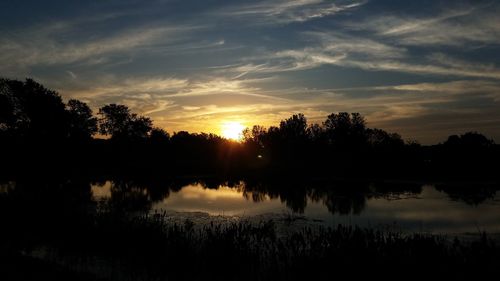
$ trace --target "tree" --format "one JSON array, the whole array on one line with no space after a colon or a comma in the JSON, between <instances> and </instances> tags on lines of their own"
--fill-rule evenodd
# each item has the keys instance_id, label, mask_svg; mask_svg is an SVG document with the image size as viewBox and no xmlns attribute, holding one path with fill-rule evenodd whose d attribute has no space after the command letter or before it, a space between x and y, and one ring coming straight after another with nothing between
<instances>
[{"instance_id":1,"label":"tree","mask_svg":"<svg viewBox=\"0 0 500 281\"><path fill-rule=\"evenodd\" d=\"M323 140L324 138L325 132L323 127L318 124L311 124L307 129L307 134L309 139L314 142L318 142Z\"/></svg>"},{"instance_id":2,"label":"tree","mask_svg":"<svg viewBox=\"0 0 500 281\"><path fill-rule=\"evenodd\" d=\"M14 105L10 93L7 81L6 79L0 79L0 133L6 132L12 128L14 123L16 119L14 111L15 111Z\"/></svg>"},{"instance_id":3,"label":"tree","mask_svg":"<svg viewBox=\"0 0 500 281\"><path fill-rule=\"evenodd\" d=\"M170 135L164 129L158 128L153 128L150 133L149 137L152 143L165 143L169 141L170 137Z\"/></svg>"},{"instance_id":4,"label":"tree","mask_svg":"<svg viewBox=\"0 0 500 281\"><path fill-rule=\"evenodd\" d=\"M475 132L468 132L459 136L455 135L449 136L447 140L444 144L445 146L453 148L485 148L493 146L495 143L494 141L479 133Z\"/></svg>"},{"instance_id":5,"label":"tree","mask_svg":"<svg viewBox=\"0 0 500 281\"><path fill-rule=\"evenodd\" d=\"M126 135L132 139L143 139L147 138L149 134L152 129L152 125L153 125L152 121L150 118L141 116L137 116L136 114L132 114L129 123L128 131L128 135Z\"/></svg>"},{"instance_id":6,"label":"tree","mask_svg":"<svg viewBox=\"0 0 500 281\"><path fill-rule=\"evenodd\" d=\"M247 127L243 132L244 141L248 143L248 142L252 142L262 146L263 144L264 139L267 132L266 128L262 126L258 125L254 125L251 130Z\"/></svg>"},{"instance_id":7,"label":"tree","mask_svg":"<svg viewBox=\"0 0 500 281\"><path fill-rule=\"evenodd\" d=\"M337 114L333 113L329 115L323 124L325 128L325 132L329 142L335 146L344 147L356 147L365 144L367 140L365 119L358 113L353 113L341 112Z\"/></svg>"},{"instance_id":8,"label":"tree","mask_svg":"<svg viewBox=\"0 0 500 281\"><path fill-rule=\"evenodd\" d=\"M99 109L98 114L102 116L99 120L99 132L104 135L110 135L114 138L118 138L122 135L126 135L127 129L129 122L131 113L127 106L114 104L109 104Z\"/></svg>"},{"instance_id":9,"label":"tree","mask_svg":"<svg viewBox=\"0 0 500 281\"><path fill-rule=\"evenodd\" d=\"M296 114L287 119L280 122L280 132L285 139L290 140L304 140L307 134L307 120L301 112L300 114Z\"/></svg>"},{"instance_id":10,"label":"tree","mask_svg":"<svg viewBox=\"0 0 500 281\"><path fill-rule=\"evenodd\" d=\"M98 130L97 123L97 118L93 116L92 110L90 108L86 103L73 99L68 101L66 108L68 114L69 136L71 139L84 140L90 139Z\"/></svg>"},{"instance_id":11,"label":"tree","mask_svg":"<svg viewBox=\"0 0 500 281\"><path fill-rule=\"evenodd\" d=\"M61 139L67 137L67 127L65 106L59 94L52 90L47 89L42 85L31 79L27 79L22 81L7 79L0 79L0 114L0 130L9 131L14 135L35 139Z\"/></svg>"},{"instance_id":12,"label":"tree","mask_svg":"<svg viewBox=\"0 0 500 281\"><path fill-rule=\"evenodd\" d=\"M383 130L374 128L376 129L368 129L366 130L368 138L368 143L373 147L395 148L399 148L403 146L404 146L404 142L402 138L399 134L395 133L389 133Z\"/></svg>"},{"instance_id":13,"label":"tree","mask_svg":"<svg viewBox=\"0 0 500 281\"><path fill-rule=\"evenodd\" d=\"M117 140L133 140L146 139L149 133L152 129L152 123L151 119L130 112L129 108L125 105L109 104L100 108L98 114L102 116L99 120L99 130L102 135L111 135L111 138Z\"/></svg>"}]
</instances>

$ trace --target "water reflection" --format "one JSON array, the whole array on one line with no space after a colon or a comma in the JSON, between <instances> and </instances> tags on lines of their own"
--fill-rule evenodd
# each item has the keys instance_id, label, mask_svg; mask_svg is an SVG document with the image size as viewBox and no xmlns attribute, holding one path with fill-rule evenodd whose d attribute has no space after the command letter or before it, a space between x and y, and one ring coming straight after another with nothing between
<instances>
[{"instance_id":1,"label":"water reflection","mask_svg":"<svg viewBox=\"0 0 500 281\"><path fill-rule=\"evenodd\" d=\"M230 181L210 179L206 180L178 179L174 180L148 181L118 179L97 181L81 180L47 181L34 179L30 181L11 181L0 184L0 199L6 212L31 212L43 209L49 216L61 211L72 216L81 212L105 207L113 210L127 212L151 212L162 210L181 212L203 212L211 215L236 216L242 217L269 214L296 213L315 221L330 225L341 224L354 224L363 226L396 225L406 230L451 233L476 232L480 229L490 232L500 233L500 207L498 194L499 186L490 184L452 185L447 184L425 185L412 183L368 182L311 182L271 180L267 181L237 180Z\"/></svg>"},{"instance_id":2,"label":"water reflection","mask_svg":"<svg viewBox=\"0 0 500 281\"><path fill-rule=\"evenodd\" d=\"M197 183L188 185L178 192L170 194L169 197L153 205L153 210L172 210L182 212L201 212L208 213L212 215L228 215L232 216L237 215L253 215L276 211L282 209L282 203L276 199L262 193L247 192L244 188L238 187L231 188L227 186L222 186L216 189L211 189L207 188L201 184Z\"/></svg>"}]
</instances>

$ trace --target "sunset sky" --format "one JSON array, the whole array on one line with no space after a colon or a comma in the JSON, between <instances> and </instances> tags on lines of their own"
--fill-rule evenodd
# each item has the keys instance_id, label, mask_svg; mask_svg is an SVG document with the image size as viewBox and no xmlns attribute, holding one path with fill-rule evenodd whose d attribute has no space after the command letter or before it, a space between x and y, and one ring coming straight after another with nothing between
<instances>
[{"instance_id":1,"label":"sunset sky","mask_svg":"<svg viewBox=\"0 0 500 281\"><path fill-rule=\"evenodd\" d=\"M77 98L88 102L94 110L107 103L123 103L136 112L152 117L156 125L170 132L182 130L220 133L224 124L234 122L249 126L254 124L277 125L280 120L299 112L304 113L310 122L322 122L329 113L338 111L359 112L367 117L368 125L400 133L406 139L416 139L425 144L443 141L446 136L472 130L482 132L500 143L500 1L421 0L417 1L385 0L334 1L310 0L226 0L161 0L43 1L5 0L0 2L0 76L19 79L31 77L48 87L58 90L64 99Z\"/></svg>"}]
</instances>

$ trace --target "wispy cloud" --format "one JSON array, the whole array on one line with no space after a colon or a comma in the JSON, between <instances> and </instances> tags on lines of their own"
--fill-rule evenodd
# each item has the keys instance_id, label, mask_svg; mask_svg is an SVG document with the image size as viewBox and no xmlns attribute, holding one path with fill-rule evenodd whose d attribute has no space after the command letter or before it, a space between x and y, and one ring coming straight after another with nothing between
<instances>
[{"instance_id":1,"label":"wispy cloud","mask_svg":"<svg viewBox=\"0 0 500 281\"><path fill-rule=\"evenodd\" d=\"M471 43L484 44L500 44L500 20L497 15L500 11L499 6L491 5L478 5L470 7L455 8L449 7L444 11L434 16L421 17L394 15L372 16L360 22L346 24L352 28L373 31L380 36L394 40L397 44L423 46L439 45L444 46L464 46Z\"/></svg>"},{"instance_id":2,"label":"wispy cloud","mask_svg":"<svg viewBox=\"0 0 500 281\"><path fill-rule=\"evenodd\" d=\"M269 60L261 64L256 64L250 63L225 69L239 74L234 78L240 78L250 73L271 73L291 71L297 71L311 69L326 64L338 64L340 60L345 58L345 54L334 55L320 52L316 52L316 50L310 49L303 50L286 50L277 52L271 55L264 56Z\"/></svg>"},{"instance_id":3,"label":"wispy cloud","mask_svg":"<svg viewBox=\"0 0 500 281\"><path fill-rule=\"evenodd\" d=\"M0 37L0 71L12 72L20 69L22 73L25 68L44 65L48 66L60 64L82 63L90 65L109 62L109 58L121 54L131 56L145 49L150 49L160 44L173 44L182 39L185 33L197 27L189 26L147 26L130 28L100 37L76 38L70 41L66 40L67 29L74 25L62 23L53 27L45 27L40 30L35 28L17 32L22 35L12 36L8 34Z\"/></svg>"},{"instance_id":4,"label":"wispy cloud","mask_svg":"<svg viewBox=\"0 0 500 281\"><path fill-rule=\"evenodd\" d=\"M337 32L303 32L304 35L316 40L317 43L323 52L328 52L352 54L360 55L368 59L372 58L381 59L387 59L402 58L408 55L407 49L402 47L396 46L376 39L372 39L367 36L359 36L349 35L345 33Z\"/></svg>"},{"instance_id":5,"label":"wispy cloud","mask_svg":"<svg viewBox=\"0 0 500 281\"><path fill-rule=\"evenodd\" d=\"M426 75L450 76L461 77L488 78L500 79L500 69L493 67L490 72L485 72L483 67L471 63L467 68L465 63L463 67L443 66L435 63L432 59L427 59L428 64L423 64L390 60L372 61L368 61L352 60L343 62L343 66L354 67L374 71L384 71L401 72Z\"/></svg>"},{"instance_id":6,"label":"wispy cloud","mask_svg":"<svg viewBox=\"0 0 500 281\"><path fill-rule=\"evenodd\" d=\"M68 70L68 71L65 72L73 79L76 79L77 77L75 73L71 71Z\"/></svg>"},{"instance_id":7,"label":"wispy cloud","mask_svg":"<svg viewBox=\"0 0 500 281\"><path fill-rule=\"evenodd\" d=\"M111 76L98 80L94 80L92 84L82 81L81 84L60 85L65 93L66 96L70 96L74 98L78 98L87 99L91 98L96 99L101 99L120 96L135 96L140 97L146 95L150 95L163 96L174 93L187 87L188 83L188 79L181 79L169 77L147 78L128 78L122 79Z\"/></svg>"},{"instance_id":8,"label":"wispy cloud","mask_svg":"<svg viewBox=\"0 0 500 281\"><path fill-rule=\"evenodd\" d=\"M456 100L462 97L452 97L456 95L468 95L468 97L486 97L491 99L496 102L500 101L500 83L495 81L481 80L460 80L456 81L435 83L428 82L424 83L409 84L405 84L393 86L377 87L372 90L387 91L392 90L402 92L413 92L424 93L428 96L430 95L435 97L436 94L445 95Z\"/></svg>"},{"instance_id":9,"label":"wispy cloud","mask_svg":"<svg viewBox=\"0 0 500 281\"><path fill-rule=\"evenodd\" d=\"M190 83L187 87L176 93L168 95L168 97L184 97L207 96L224 94L252 96L270 99L282 99L277 97L264 95L259 93L262 89L249 85L262 79L244 79L240 80L220 78L213 78L206 81L199 81Z\"/></svg>"},{"instance_id":10,"label":"wispy cloud","mask_svg":"<svg viewBox=\"0 0 500 281\"><path fill-rule=\"evenodd\" d=\"M256 57L252 57L245 59L258 63L249 63L227 69L239 74L235 77L240 77L250 73L268 73L303 70L315 68L324 65L331 65L343 67L357 68L370 71L384 71L408 73L423 75L483 78L500 79L500 69L493 63L488 64L468 61L452 57L443 53L432 53L428 55L420 55L420 60L415 60L414 55L406 49L376 40L325 32L308 32L303 34L315 40L315 46L302 49L288 49Z\"/></svg>"},{"instance_id":11,"label":"wispy cloud","mask_svg":"<svg viewBox=\"0 0 500 281\"><path fill-rule=\"evenodd\" d=\"M99 81L95 80L90 87L86 81L75 81L71 84L54 85L68 98L76 98L91 102L95 108L107 103L121 103L142 114L156 115L173 107L192 112L204 108L203 104L217 96L224 96L229 100L234 100L238 97L249 97L256 101L272 103L287 101L285 98L265 94L265 91L251 84L270 79L245 79L241 80L227 79L221 77L204 80L190 80L170 77L142 78L131 78L121 79L113 76L104 77ZM196 104L203 103L200 105L190 105L189 100L197 100Z\"/></svg>"},{"instance_id":12,"label":"wispy cloud","mask_svg":"<svg viewBox=\"0 0 500 281\"><path fill-rule=\"evenodd\" d=\"M305 70L315 68L324 65L334 65L341 66L354 59L370 61L374 60L393 59L402 58L406 56L406 49L392 46L366 38L362 38L341 34L337 32L304 32L302 35L312 39L311 47L307 47L302 49L287 49L253 57L243 59L251 62L241 65L228 67L224 70L234 71L240 77L250 73L268 73Z\"/></svg>"},{"instance_id":13,"label":"wispy cloud","mask_svg":"<svg viewBox=\"0 0 500 281\"><path fill-rule=\"evenodd\" d=\"M434 17L422 18L412 18L403 16L387 15L369 18L356 24L350 23L343 24L349 29L332 32L317 31L301 32L307 39L307 47L296 49L287 49L268 53L259 57L247 58L246 63L230 69L239 77L252 73L268 73L306 70L325 65L354 68L370 71L382 71L397 72L431 76L441 76L500 79L500 69L493 63L481 63L464 59L457 59L447 53L445 49L440 50L438 46L451 45L463 45L470 42L474 42L482 44L500 44L500 21L496 15L499 7L495 5L452 8ZM406 48L414 45L437 46L428 54L425 49L416 51ZM289 5L293 7L309 3L309 1L300 1ZM348 32L354 29L361 31L371 31L372 35L365 32Z\"/></svg>"},{"instance_id":14,"label":"wispy cloud","mask_svg":"<svg viewBox=\"0 0 500 281\"><path fill-rule=\"evenodd\" d=\"M260 23L280 23L303 22L319 18L330 16L356 8L364 4L364 1L351 2L347 4L342 4L332 3L332 1L316 0L273 0L269 1L257 1L257 3L233 6L229 8L224 9L220 15L238 17L247 17L260 18Z\"/></svg>"}]
</instances>

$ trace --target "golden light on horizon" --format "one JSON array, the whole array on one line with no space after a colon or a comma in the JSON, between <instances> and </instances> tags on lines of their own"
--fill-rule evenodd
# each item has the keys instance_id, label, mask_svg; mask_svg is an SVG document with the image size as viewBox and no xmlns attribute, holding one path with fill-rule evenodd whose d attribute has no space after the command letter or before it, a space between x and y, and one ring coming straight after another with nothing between
<instances>
[{"instance_id":1,"label":"golden light on horizon","mask_svg":"<svg viewBox=\"0 0 500 281\"><path fill-rule=\"evenodd\" d=\"M225 138L233 140L238 141L242 140L243 136L243 131L246 127L239 122L235 121L226 121L228 122L223 122L221 126L221 135Z\"/></svg>"}]
</instances>

